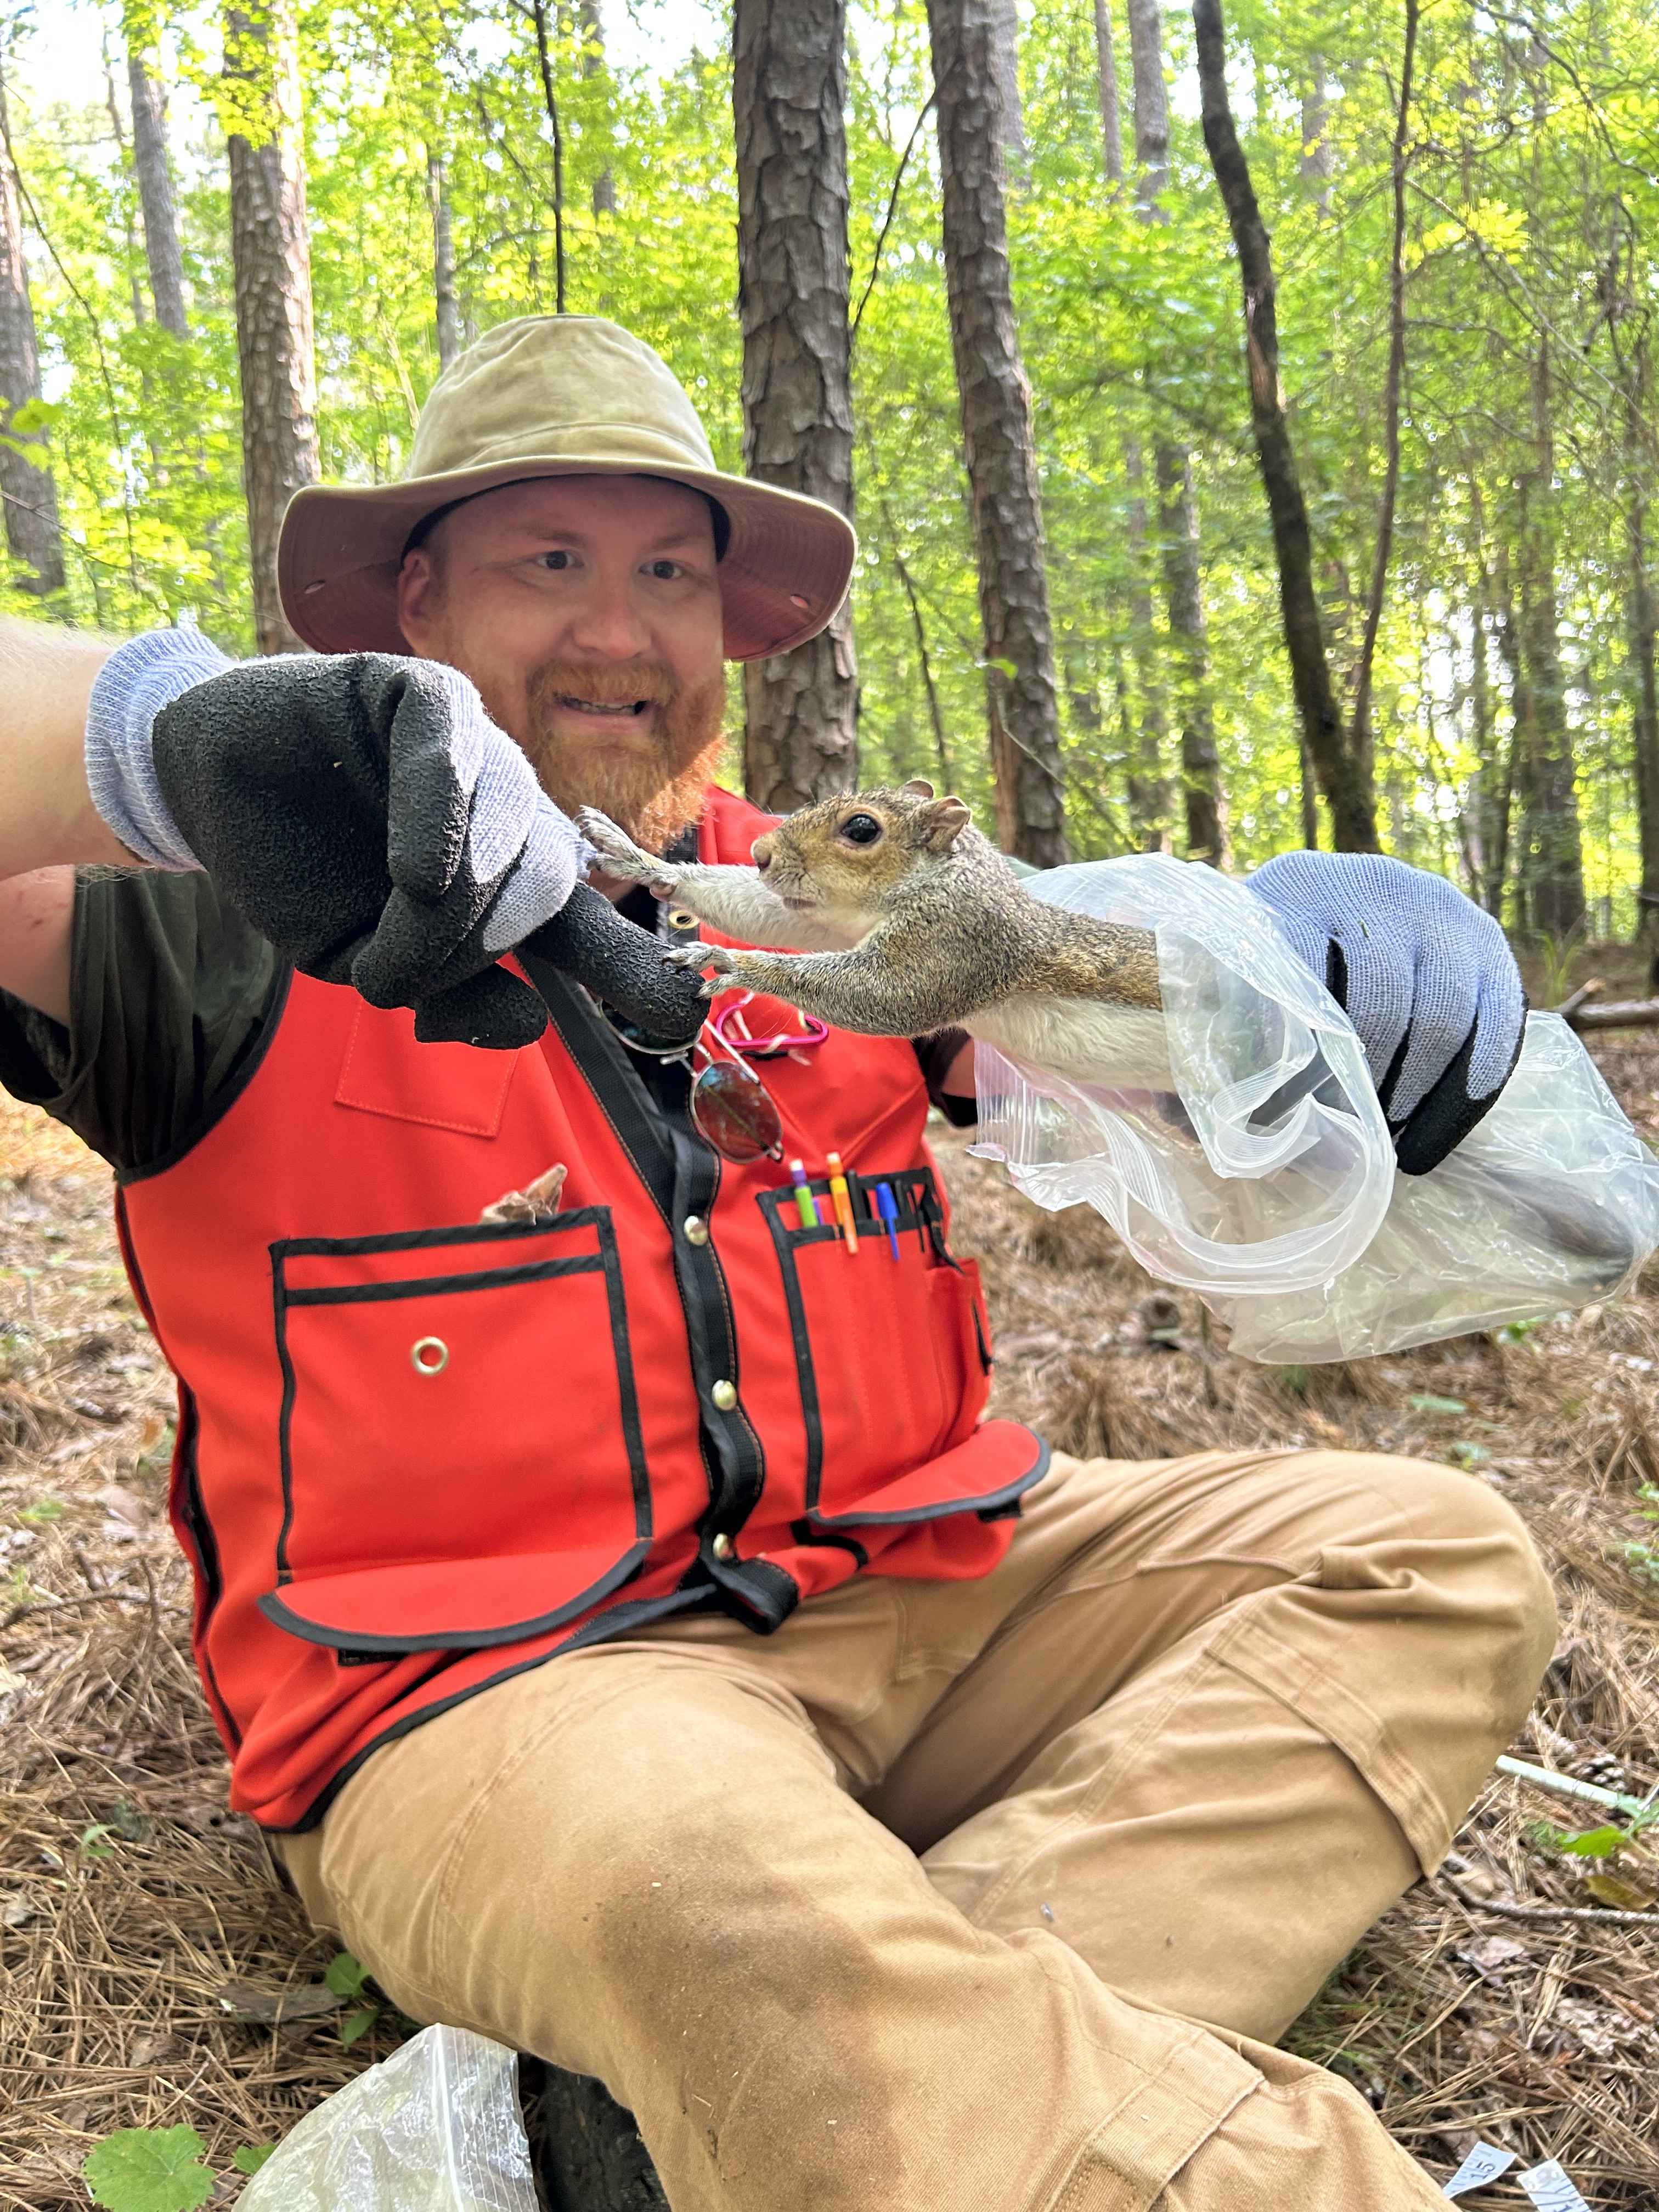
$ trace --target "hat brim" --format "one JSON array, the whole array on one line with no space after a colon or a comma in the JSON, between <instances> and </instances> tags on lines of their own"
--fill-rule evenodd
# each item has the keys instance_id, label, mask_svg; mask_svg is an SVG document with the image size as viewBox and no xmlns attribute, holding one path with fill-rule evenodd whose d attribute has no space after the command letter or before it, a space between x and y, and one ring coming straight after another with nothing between
<instances>
[{"instance_id":1,"label":"hat brim","mask_svg":"<svg viewBox=\"0 0 1659 2212\"><path fill-rule=\"evenodd\" d=\"M283 518L277 561L279 590L288 621L301 640L320 652L410 652L397 618L397 580L405 545L417 526L439 508L508 483L544 477L596 475L650 475L684 483L717 501L730 520L730 538L720 567L726 658L740 662L781 653L817 635L834 618L846 595L857 544L851 525L829 505L803 495L714 471L603 456L526 458L379 486L311 486L295 494Z\"/></svg>"}]
</instances>

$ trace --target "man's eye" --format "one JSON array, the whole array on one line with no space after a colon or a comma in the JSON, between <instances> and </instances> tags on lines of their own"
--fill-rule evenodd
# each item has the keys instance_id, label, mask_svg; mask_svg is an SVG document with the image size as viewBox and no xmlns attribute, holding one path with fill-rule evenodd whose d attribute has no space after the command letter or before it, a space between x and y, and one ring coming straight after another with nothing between
<instances>
[{"instance_id":1,"label":"man's eye","mask_svg":"<svg viewBox=\"0 0 1659 2212\"><path fill-rule=\"evenodd\" d=\"M553 572L562 571L572 565L573 556L567 550L556 549L543 552L537 556L538 562L546 571Z\"/></svg>"},{"instance_id":2,"label":"man's eye","mask_svg":"<svg viewBox=\"0 0 1659 2212\"><path fill-rule=\"evenodd\" d=\"M648 572L653 579L663 580L673 580L684 573L681 563L663 557L648 563Z\"/></svg>"}]
</instances>

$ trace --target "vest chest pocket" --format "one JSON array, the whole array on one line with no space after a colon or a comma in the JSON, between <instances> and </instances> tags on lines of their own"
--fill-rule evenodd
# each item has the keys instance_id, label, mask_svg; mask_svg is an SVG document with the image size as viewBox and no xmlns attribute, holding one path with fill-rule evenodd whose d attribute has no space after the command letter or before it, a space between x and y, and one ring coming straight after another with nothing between
<instances>
[{"instance_id":1,"label":"vest chest pocket","mask_svg":"<svg viewBox=\"0 0 1659 2212\"><path fill-rule=\"evenodd\" d=\"M310 1641L367 1653L483 1647L541 1632L579 1615L637 1571L651 1541L651 1508L618 1255L607 1209L586 1207L541 1224L481 1224L365 1237L286 1239L272 1247L276 1341L283 1382L280 1439L284 1516L276 1550L276 1587L259 1602L270 1620Z\"/></svg>"},{"instance_id":2,"label":"vest chest pocket","mask_svg":"<svg viewBox=\"0 0 1659 2212\"><path fill-rule=\"evenodd\" d=\"M988 1354L980 1316L976 1270L949 1255L933 1169L925 1166L880 1175L848 1175L860 1243L854 1255L831 1226L801 1227L792 1189L760 1194L784 1277L806 1434L806 1502L810 1517L822 1523L918 1519L960 1509L970 1500L909 1476L950 1453L971 1433L988 1396ZM883 1185L893 1195L897 1253L881 1217L878 1189ZM813 1182L820 1214L829 1213L828 1185Z\"/></svg>"}]
</instances>

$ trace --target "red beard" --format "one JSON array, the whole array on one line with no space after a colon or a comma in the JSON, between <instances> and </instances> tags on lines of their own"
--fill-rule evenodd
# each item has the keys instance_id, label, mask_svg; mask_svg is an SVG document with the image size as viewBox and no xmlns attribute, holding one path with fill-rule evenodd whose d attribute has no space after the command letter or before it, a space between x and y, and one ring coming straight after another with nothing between
<instances>
[{"instance_id":1,"label":"red beard","mask_svg":"<svg viewBox=\"0 0 1659 2212\"><path fill-rule=\"evenodd\" d=\"M597 666L562 661L544 663L526 687L531 727L510 731L528 757L545 792L568 814L585 804L604 811L647 851L661 852L698 817L722 750L725 684L721 672L691 686L678 685L663 664L642 659ZM610 750L598 735L575 742L555 731L556 704L562 695L602 703L651 700L659 708L648 748L634 740Z\"/></svg>"}]
</instances>

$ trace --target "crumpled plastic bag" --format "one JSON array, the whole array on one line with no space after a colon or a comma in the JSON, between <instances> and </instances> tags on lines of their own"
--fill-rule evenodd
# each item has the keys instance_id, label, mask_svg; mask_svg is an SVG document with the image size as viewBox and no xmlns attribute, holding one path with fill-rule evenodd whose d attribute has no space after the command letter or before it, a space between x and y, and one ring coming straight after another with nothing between
<instances>
[{"instance_id":1,"label":"crumpled plastic bag","mask_svg":"<svg viewBox=\"0 0 1659 2212\"><path fill-rule=\"evenodd\" d=\"M1529 1015L1520 1061L1496 1107L1429 1176L1400 1176L1360 1044L1344 1012L1279 937L1269 910L1237 882L1165 855L1139 854L1049 871L1024 879L1031 895L1081 912L1154 930L1165 1014L1162 1066L1150 1064L1142 1036L1122 1066L1085 1082L977 1043L978 1154L1001 1159L1021 1192L1050 1211L1087 1201L1103 1214L1151 1274L1194 1292L1231 1328L1232 1349L1260 1361L1307 1364L1378 1353L1615 1296L1659 1245L1659 1163L1621 1112L1580 1041L1558 1016Z\"/></svg>"},{"instance_id":2,"label":"crumpled plastic bag","mask_svg":"<svg viewBox=\"0 0 1659 2212\"><path fill-rule=\"evenodd\" d=\"M515 2052L471 2031L432 2026L332 2095L300 2121L250 2182L239 2200L239 2212L537 2212L527 2140L517 2100Z\"/></svg>"}]
</instances>

